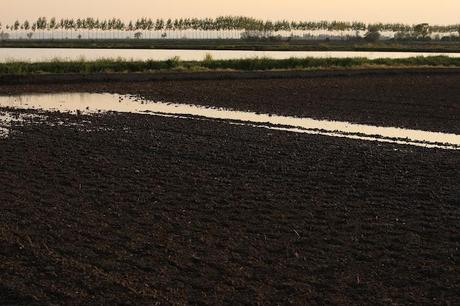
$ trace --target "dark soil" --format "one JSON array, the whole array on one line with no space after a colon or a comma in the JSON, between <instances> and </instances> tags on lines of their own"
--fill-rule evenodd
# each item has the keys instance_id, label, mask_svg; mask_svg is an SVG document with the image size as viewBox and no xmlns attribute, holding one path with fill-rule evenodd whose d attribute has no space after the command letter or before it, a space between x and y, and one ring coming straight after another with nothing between
<instances>
[{"instance_id":1,"label":"dark soil","mask_svg":"<svg viewBox=\"0 0 460 306\"><path fill-rule=\"evenodd\" d=\"M26 78L27 84L0 85L0 94L11 94L29 92L83 91L98 92L111 92L137 94L156 100L199 104L277 114L350 121L367 124L404 127L416 129L460 133L460 70L392 70L367 72L363 71L307 72L305 78L242 79L222 80L215 79L199 80L140 81L154 76L139 74L111 76L115 79L120 78L121 82L103 82L104 78L110 78L110 75L96 75L92 80L87 76L70 76L65 83L66 76L32 76ZM281 77L281 75L254 72L251 76ZM217 73L204 73L200 77L219 78ZM179 78L191 74L179 74ZM245 76L237 73L234 77ZM286 72L287 76L296 72ZM40 80L48 82L40 85Z\"/></svg>"},{"instance_id":2,"label":"dark soil","mask_svg":"<svg viewBox=\"0 0 460 306\"><path fill-rule=\"evenodd\" d=\"M220 304L459 305L460 289L460 152L334 138L231 125L221 122L125 114L107 114L88 117L47 112L48 122L30 122L14 127L9 138L0 140L0 305L89 305ZM256 110L395 124L458 132L459 108L455 79L431 77L414 79L332 79L276 81L192 81L149 83L40 86L0 86L1 93L62 90L111 91L138 93L179 101L191 100ZM348 98L353 91L357 97L353 102L367 107L360 109ZM367 97L368 106L358 98Z\"/></svg>"}]
</instances>

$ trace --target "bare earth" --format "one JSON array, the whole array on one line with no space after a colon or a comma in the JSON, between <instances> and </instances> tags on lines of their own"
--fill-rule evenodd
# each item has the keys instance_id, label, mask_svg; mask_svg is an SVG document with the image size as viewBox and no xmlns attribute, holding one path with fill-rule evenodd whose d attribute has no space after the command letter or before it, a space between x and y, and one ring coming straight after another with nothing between
<instances>
[{"instance_id":1,"label":"bare earth","mask_svg":"<svg viewBox=\"0 0 460 306\"><path fill-rule=\"evenodd\" d=\"M292 133L232 125L217 121L203 121L130 114L101 114L90 117L46 112L47 122L34 120L13 128L9 138L0 140L0 305L82 305L223 304L460 305L460 151L421 148ZM0 85L0 94L71 91L131 93L165 101L193 103L264 112L460 133L460 74L427 73L423 75L379 75L271 80L235 80L73 83L54 85Z\"/></svg>"}]
</instances>

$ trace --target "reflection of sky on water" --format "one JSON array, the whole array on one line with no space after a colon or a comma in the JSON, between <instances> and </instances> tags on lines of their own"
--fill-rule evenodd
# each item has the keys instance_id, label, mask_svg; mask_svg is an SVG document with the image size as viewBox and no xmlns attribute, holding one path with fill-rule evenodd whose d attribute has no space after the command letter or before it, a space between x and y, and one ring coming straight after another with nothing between
<instances>
[{"instance_id":1,"label":"reflection of sky on water","mask_svg":"<svg viewBox=\"0 0 460 306\"><path fill-rule=\"evenodd\" d=\"M306 57L323 58L332 57L336 58L357 57L364 57L372 59L381 58L405 58L419 56L429 56L444 55L452 57L460 57L460 53L427 53L405 52L370 52L338 51L332 52L322 51L318 52L314 51L236 51L214 50L153 50L119 49L65 49L53 48L49 49L39 48L0 48L0 62L11 61L29 61L34 62L41 61L45 61L57 58L64 60L94 60L103 58L145 60L166 60L178 55L181 60L203 60L208 53L215 59L232 59L262 57L268 57L274 59L284 59L294 57Z\"/></svg>"},{"instance_id":2,"label":"reflection of sky on water","mask_svg":"<svg viewBox=\"0 0 460 306\"><path fill-rule=\"evenodd\" d=\"M86 113L109 112L125 112L182 118L192 118L204 120L222 120L234 124L263 127L273 129L301 133L316 134L354 139L414 145L428 147L439 147L451 149L460 149L460 135L436 132L389 127L383 127L351 123L347 122L333 121L264 114L206 107L194 105L147 101L138 98L122 95L108 94L71 93L69 94L56 94L12 96L6 96L0 97L0 107L8 107L24 109L54 110L64 112L78 112Z\"/></svg>"}]
</instances>

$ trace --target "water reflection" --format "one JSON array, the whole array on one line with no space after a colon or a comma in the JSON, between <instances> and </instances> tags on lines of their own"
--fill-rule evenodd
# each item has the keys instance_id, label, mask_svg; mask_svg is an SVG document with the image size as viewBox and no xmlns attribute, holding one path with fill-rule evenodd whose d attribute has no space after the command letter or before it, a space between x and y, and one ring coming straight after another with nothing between
<instances>
[{"instance_id":1,"label":"water reflection","mask_svg":"<svg viewBox=\"0 0 460 306\"><path fill-rule=\"evenodd\" d=\"M67 112L95 113L100 112L128 112L180 118L190 118L206 120L222 120L234 124L247 125L299 133L317 134L336 137L403 144L450 149L460 149L460 135L390 127L383 127L336 121L321 120L265 114L257 114L253 112L247 112L193 105L146 101L133 96L110 94L71 93L67 94L8 96L0 97L0 107L8 107L22 109L36 109Z\"/></svg>"}]
</instances>

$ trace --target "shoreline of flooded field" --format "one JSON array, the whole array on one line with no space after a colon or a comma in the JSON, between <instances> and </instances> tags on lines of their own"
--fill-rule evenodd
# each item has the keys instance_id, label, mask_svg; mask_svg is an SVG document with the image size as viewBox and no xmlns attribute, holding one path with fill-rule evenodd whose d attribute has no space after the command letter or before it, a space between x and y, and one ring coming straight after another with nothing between
<instances>
[{"instance_id":1,"label":"shoreline of flooded field","mask_svg":"<svg viewBox=\"0 0 460 306\"><path fill-rule=\"evenodd\" d=\"M291 132L312 134L353 139L419 146L431 148L454 149L460 149L460 135L445 133L390 127L375 126L339 121L325 120L249 112L220 108L207 107L190 104L182 104L159 101L150 101L131 95L83 93L68 93L66 94L37 94L13 96L0 96L0 107L16 109L32 109L44 111L53 111L68 112L78 114L89 114L110 112L133 113L174 117L178 119L184 119L217 120L242 125Z\"/></svg>"}]
</instances>

